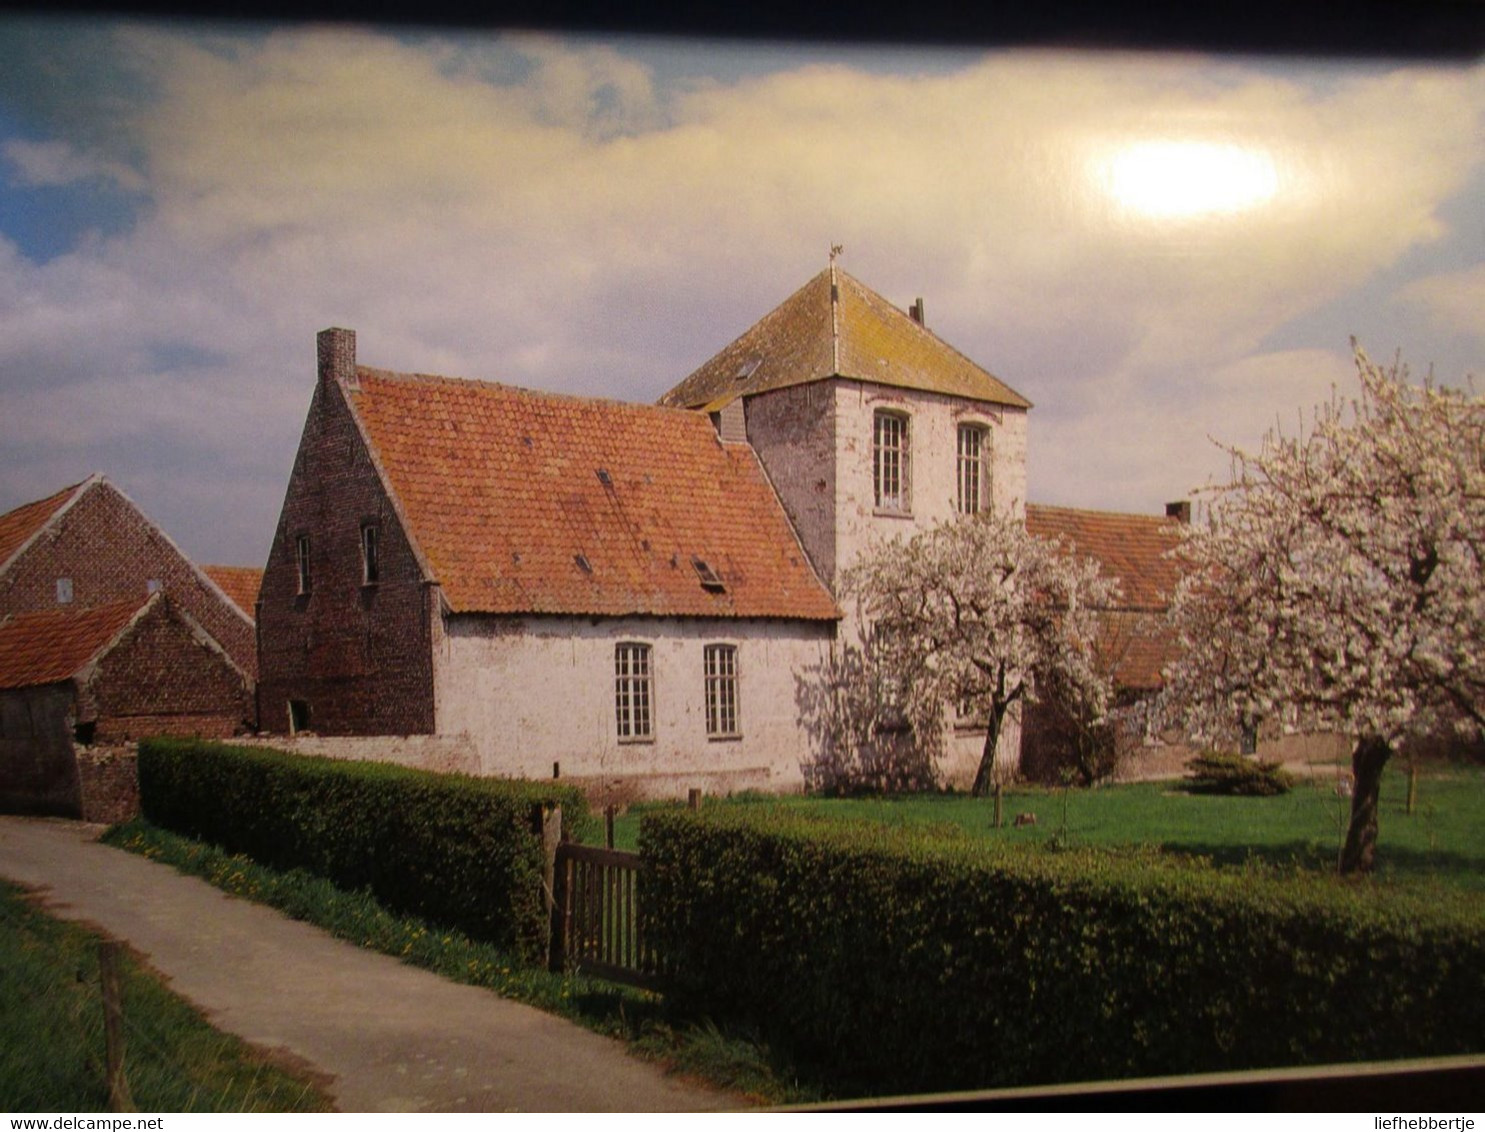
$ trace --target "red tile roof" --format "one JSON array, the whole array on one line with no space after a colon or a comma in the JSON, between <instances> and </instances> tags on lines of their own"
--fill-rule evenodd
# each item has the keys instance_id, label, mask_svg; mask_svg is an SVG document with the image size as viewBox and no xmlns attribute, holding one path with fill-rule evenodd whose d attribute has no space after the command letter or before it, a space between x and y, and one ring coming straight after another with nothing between
<instances>
[{"instance_id":1,"label":"red tile roof","mask_svg":"<svg viewBox=\"0 0 1485 1132\"><path fill-rule=\"evenodd\" d=\"M260 568L217 565L204 565L200 568L233 602L250 620L255 617L256 604L261 587L264 571Z\"/></svg>"},{"instance_id":2,"label":"red tile roof","mask_svg":"<svg viewBox=\"0 0 1485 1132\"><path fill-rule=\"evenodd\" d=\"M12 689L61 682L72 677L117 637L151 597L83 609L61 608L40 612L14 615L0 622L0 688Z\"/></svg>"},{"instance_id":3,"label":"red tile roof","mask_svg":"<svg viewBox=\"0 0 1485 1132\"><path fill-rule=\"evenodd\" d=\"M891 386L929 391L1029 409L1030 402L875 292L841 270L835 269L837 302L832 303L831 271L827 268L659 400L662 404L691 408L714 407L743 395L839 376Z\"/></svg>"},{"instance_id":4,"label":"red tile roof","mask_svg":"<svg viewBox=\"0 0 1485 1132\"><path fill-rule=\"evenodd\" d=\"M25 504L0 516L0 569L8 564L11 558L67 504L83 488L94 481L90 480L67 487L44 499Z\"/></svg>"},{"instance_id":5,"label":"red tile roof","mask_svg":"<svg viewBox=\"0 0 1485 1132\"><path fill-rule=\"evenodd\" d=\"M1045 538L1059 537L1072 551L1098 561L1105 576L1119 579L1122 590L1119 608L1162 613L1168 606L1180 576L1177 562L1166 554L1181 540L1182 524L1173 518L1026 504L1026 527L1031 534Z\"/></svg>"},{"instance_id":6,"label":"red tile roof","mask_svg":"<svg viewBox=\"0 0 1485 1132\"><path fill-rule=\"evenodd\" d=\"M347 396L431 572L454 612L751 617L833 620L840 614L813 571L751 448L720 443L707 418L693 412L540 393L488 383L360 368ZM704 588L694 558L719 575L724 588Z\"/></svg>"},{"instance_id":7,"label":"red tile roof","mask_svg":"<svg viewBox=\"0 0 1485 1132\"><path fill-rule=\"evenodd\" d=\"M1026 508L1027 531L1042 538L1058 537L1071 552L1098 560L1103 576L1118 578L1122 592L1117 607L1104 613L1099 651L1113 666L1119 686L1132 689L1152 689L1161 686L1161 668L1173 658L1176 642L1162 620L1180 577L1179 565L1168 553L1180 542L1183 526L1176 518L1096 511L1028 504Z\"/></svg>"}]
</instances>

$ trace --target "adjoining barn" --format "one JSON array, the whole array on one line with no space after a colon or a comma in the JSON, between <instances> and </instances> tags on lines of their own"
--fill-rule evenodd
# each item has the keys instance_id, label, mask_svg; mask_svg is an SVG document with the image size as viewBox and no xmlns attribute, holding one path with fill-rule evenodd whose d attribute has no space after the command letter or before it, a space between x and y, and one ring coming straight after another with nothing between
<instances>
[{"instance_id":1,"label":"adjoining barn","mask_svg":"<svg viewBox=\"0 0 1485 1132\"><path fill-rule=\"evenodd\" d=\"M63 609L11 615L0 621L0 810L82 816L88 813L84 774L80 776L77 746L118 745L152 733L224 738L245 731L251 722L251 680L197 621L160 592L140 600L116 602L87 609Z\"/></svg>"}]
</instances>

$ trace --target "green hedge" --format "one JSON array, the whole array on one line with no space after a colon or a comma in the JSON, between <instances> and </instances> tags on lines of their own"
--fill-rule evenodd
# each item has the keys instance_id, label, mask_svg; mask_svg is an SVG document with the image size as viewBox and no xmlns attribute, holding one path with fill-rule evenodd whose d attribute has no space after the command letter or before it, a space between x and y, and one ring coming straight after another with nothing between
<instances>
[{"instance_id":1,"label":"green hedge","mask_svg":"<svg viewBox=\"0 0 1485 1132\"><path fill-rule=\"evenodd\" d=\"M670 1001L685 1013L751 1026L842 1095L880 1095L1485 1051L1485 906L1478 897L1436 894L1427 899L1295 873L1235 872L1153 853L1067 852L1004 847L943 831L910 831L726 807L646 816L639 835L646 866L646 929L671 969Z\"/></svg>"},{"instance_id":2,"label":"green hedge","mask_svg":"<svg viewBox=\"0 0 1485 1132\"><path fill-rule=\"evenodd\" d=\"M533 955L544 931L541 843L530 822L533 805L559 803L569 827L586 819L586 806L578 790L560 785L431 773L392 765L297 756L265 748L236 747L193 740L153 739L139 745L139 782L142 814L153 824L240 853L274 869L303 869L349 890L368 889L389 908L462 930L476 938Z\"/></svg>"}]
</instances>

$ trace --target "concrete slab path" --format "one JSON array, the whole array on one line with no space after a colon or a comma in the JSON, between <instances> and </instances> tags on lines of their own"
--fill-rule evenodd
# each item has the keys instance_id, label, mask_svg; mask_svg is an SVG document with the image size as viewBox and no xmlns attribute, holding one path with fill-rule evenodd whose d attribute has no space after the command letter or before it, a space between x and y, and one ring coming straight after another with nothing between
<instances>
[{"instance_id":1,"label":"concrete slab path","mask_svg":"<svg viewBox=\"0 0 1485 1132\"><path fill-rule=\"evenodd\" d=\"M0 875L40 892L48 912L89 925L130 945L218 1027L263 1048L284 1051L330 1078L329 1091L342 1111L707 1111L740 1107L741 1099L668 1076L661 1069L630 1056L621 1044L482 989L458 984L335 939L325 932L138 856L96 842L103 827L59 820L0 817Z\"/></svg>"}]
</instances>

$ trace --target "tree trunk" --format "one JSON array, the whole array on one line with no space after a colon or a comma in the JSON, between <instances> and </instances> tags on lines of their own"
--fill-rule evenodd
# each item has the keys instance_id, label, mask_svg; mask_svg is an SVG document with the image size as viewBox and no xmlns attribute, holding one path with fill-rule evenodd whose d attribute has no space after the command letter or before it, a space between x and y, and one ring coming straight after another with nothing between
<instances>
[{"instance_id":1,"label":"tree trunk","mask_svg":"<svg viewBox=\"0 0 1485 1132\"><path fill-rule=\"evenodd\" d=\"M975 778L971 790L971 797L982 798L989 793L994 781L994 763L999 734L1006 708L998 706L993 706L988 716L985 742Z\"/></svg>"},{"instance_id":2,"label":"tree trunk","mask_svg":"<svg viewBox=\"0 0 1485 1132\"><path fill-rule=\"evenodd\" d=\"M1350 822L1339 862L1339 872L1343 875L1363 874L1371 871L1374 865L1378 826L1379 801L1383 772L1392 752L1391 745L1385 740L1373 737L1359 739L1352 760L1354 782Z\"/></svg>"}]
</instances>

